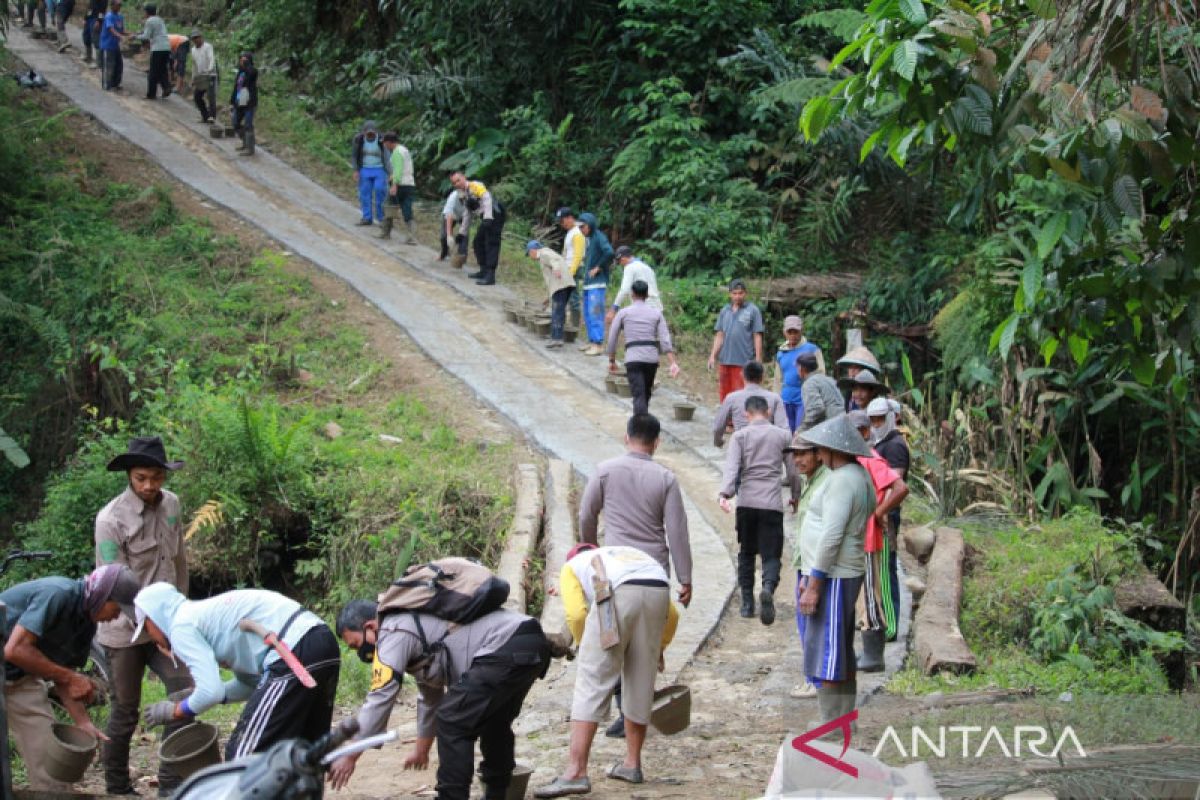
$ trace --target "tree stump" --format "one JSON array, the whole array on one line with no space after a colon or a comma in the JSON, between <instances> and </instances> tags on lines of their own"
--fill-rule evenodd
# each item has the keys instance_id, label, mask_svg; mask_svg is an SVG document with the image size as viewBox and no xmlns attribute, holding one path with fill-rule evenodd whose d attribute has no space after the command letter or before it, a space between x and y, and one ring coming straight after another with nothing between
<instances>
[{"instance_id":1,"label":"tree stump","mask_svg":"<svg viewBox=\"0 0 1200 800\"><path fill-rule=\"evenodd\" d=\"M959 628L959 615L961 606L965 544L961 533L958 529L942 527L937 529L936 543L930 556L927 569L926 589L914 621L914 650L920 667L927 676L939 672L968 673L974 671L977 663Z\"/></svg>"},{"instance_id":2,"label":"tree stump","mask_svg":"<svg viewBox=\"0 0 1200 800\"><path fill-rule=\"evenodd\" d=\"M1123 578L1114 589L1115 603L1119 611L1126 616L1143 623L1156 631L1186 633L1186 607L1153 574L1143 568L1140 572ZM1160 660L1172 689L1179 690L1183 688L1187 677L1187 662L1185 652L1176 652Z\"/></svg>"}]
</instances>

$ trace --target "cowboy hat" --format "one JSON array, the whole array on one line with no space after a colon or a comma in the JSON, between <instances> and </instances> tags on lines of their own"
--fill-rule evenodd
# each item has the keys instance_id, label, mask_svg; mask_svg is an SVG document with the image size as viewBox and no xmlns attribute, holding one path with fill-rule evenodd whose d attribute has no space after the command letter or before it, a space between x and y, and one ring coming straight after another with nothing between
<instances>
[{"instance_id":1,"label":"cowboy hat","mask_svg":"<svg viewBox=\"0 0 1200 800\"><path fill-rule=\"evenodd\" d=\"M868 457L872 455L870 447L864 440L860 432L854 426L849 416L844 413L834 418L821 423L799 435L804 440L820 448L825 448L856 457Z\"/></svg>"},{"instance_id":2,"label":"cowboy hat","mask_svg":"<svg viewBox=\"0 0 1200 800\"><path fill-rule=\"evenodd\" d=\"M174 471L185 465L183 461L167 461L164 445L160 437L156 436L140 436L131 440L127 452L117 456L110 461L107 467L108 471L125 471L138 467L155 467Z\"/></svg>"}]
</instances>

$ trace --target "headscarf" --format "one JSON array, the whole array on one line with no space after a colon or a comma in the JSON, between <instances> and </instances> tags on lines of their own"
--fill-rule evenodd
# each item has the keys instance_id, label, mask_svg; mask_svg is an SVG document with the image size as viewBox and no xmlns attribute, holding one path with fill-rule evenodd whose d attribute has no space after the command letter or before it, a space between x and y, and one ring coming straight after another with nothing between
<instances>
[{"instance_id":1,"label":"headscarf","mask_svg":"<svg viewBox=\"0 0 1200 800\"><path fill-rule=\"evenodd\" d=\"M132 616L132 603L140 587L136 577L127 565L119 564L109 564L93 570L84 580L84 610L91 617L96 616L107 601L113 600L120 604L124 612Z\"/></svg>"},{"instance_id":2,"label":"headscarf","mask_svg":"<svg viewBox=\"0 0 1200 800\"><path fill-rule=\"evenodd\" d=\"M876 417L883 416L885 420L884 424L877 427L872 424L870 438L872 446L877 444L896 430L896 415L902 408L897 401L882 397L877 397L868 404L867 413L868 417Z\"/></svg>"}]
</instances>

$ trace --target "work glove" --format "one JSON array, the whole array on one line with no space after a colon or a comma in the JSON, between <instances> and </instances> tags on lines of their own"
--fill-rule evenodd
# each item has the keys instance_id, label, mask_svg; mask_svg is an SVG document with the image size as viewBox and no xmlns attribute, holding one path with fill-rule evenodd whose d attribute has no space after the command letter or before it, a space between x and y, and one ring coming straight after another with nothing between
<instances>
[{"instance_id":1,"label":"work glove","mask_svg":"<svg viewBox=\"0 0 1200 800\"><path fill-rule=\"evenodd\" d=\"M167 700L157 702L146 707L143 712L143 718L144 724L148 727L157 727L167 725L175 720L175 712L176 704Z\"/></svg>"}]
</instances>

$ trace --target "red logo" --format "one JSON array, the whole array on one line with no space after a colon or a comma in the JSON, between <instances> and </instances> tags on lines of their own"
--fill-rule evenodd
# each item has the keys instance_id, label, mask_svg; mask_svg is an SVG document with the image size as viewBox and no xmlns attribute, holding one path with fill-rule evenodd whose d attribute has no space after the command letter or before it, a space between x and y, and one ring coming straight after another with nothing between
<instances>
[{"instance_id":1,"label":"red logo","mask_svg":"<svg viewBox=\"0 0 1200 800\"><path fill-rule=\"evenodd\" d=\"M851 723L857 720L859 710L855 709L847 714L828 722L793 739L792 746L800 752L812 757L825 764L846 774L856 779L860 776L857 768L841 759L850 747L851 733ZM808 742L838 729L843 731L843 748L837 759L810 746Z\"/></svg>"}]
</instances>

